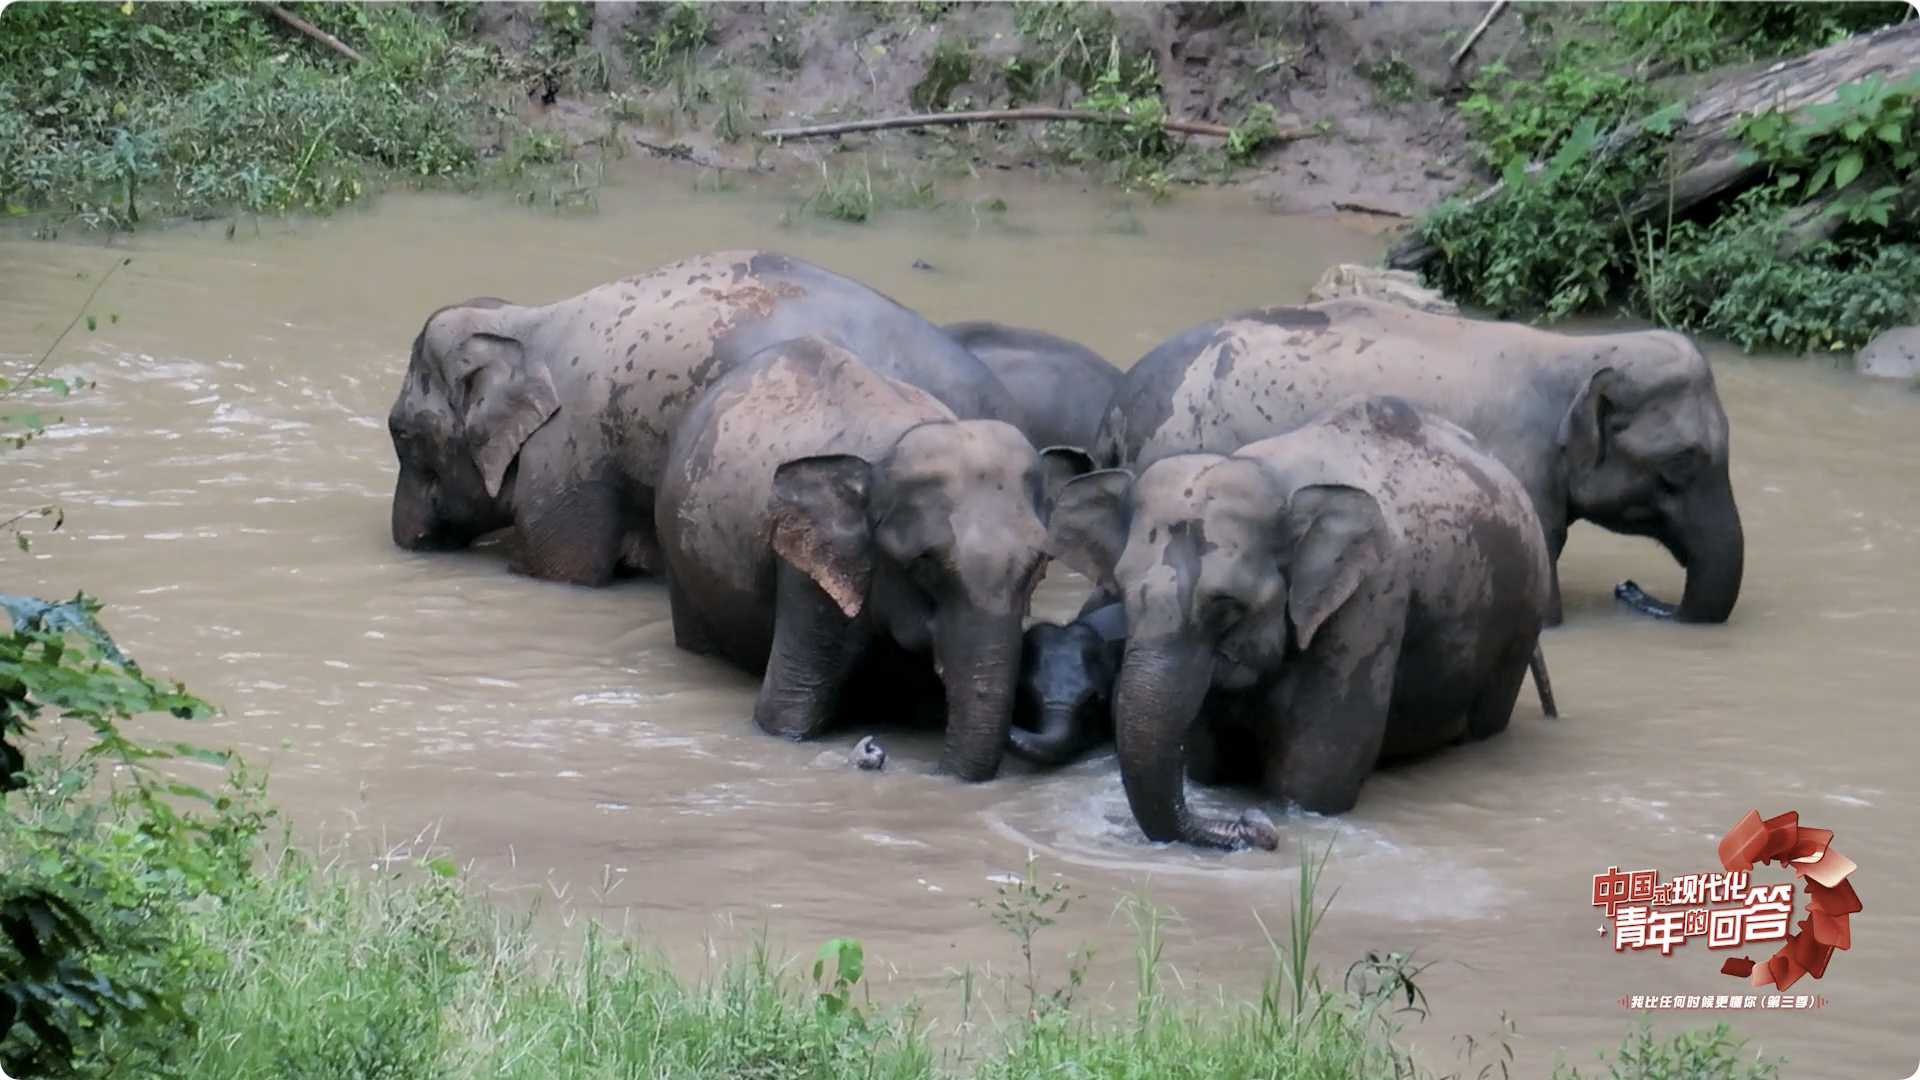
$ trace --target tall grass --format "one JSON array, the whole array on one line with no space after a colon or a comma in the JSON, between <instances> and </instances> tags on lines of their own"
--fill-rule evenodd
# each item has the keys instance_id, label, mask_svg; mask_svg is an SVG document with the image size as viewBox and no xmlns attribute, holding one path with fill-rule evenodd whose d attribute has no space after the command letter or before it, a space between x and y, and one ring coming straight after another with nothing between
<instances>
[{"instance_id":1,"label":"tall grass","mask_svg":"<svg viewBox=\"0 0 1920 1080\"><path fill-rule=\"evenodd\" d=\"M332 210L392 181L445 183L479 175L479 144L509 124L488 99L512 75L492 51L455 41L446 24L406 5L308 5L305 16L355 43L367 60L351 64L286 30L256 5L221 3L138 5L19 2L0 12L0 211L10 215L38 214L53 227L72 219L92 227L131 228L145 217L241 211Z\"/></svg>"}]
</instances>

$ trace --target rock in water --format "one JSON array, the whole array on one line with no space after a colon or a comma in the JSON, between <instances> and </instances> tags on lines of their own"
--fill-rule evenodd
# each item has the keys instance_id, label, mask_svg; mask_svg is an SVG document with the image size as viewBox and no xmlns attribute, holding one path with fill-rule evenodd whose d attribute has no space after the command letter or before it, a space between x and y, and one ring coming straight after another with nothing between
<instances>
[{"instance_id":1,"label":"rock in water","mask_svg":"<svg viewBox=\"0 0 1920 1080\"><path fill-rule=\"evenodd\" d=\"M883 768L886 760L886 752L869 736L865 736L856 744L850 756L852 763L862 770L878 770Z\"/></svg>"},{"instance_id":2,"label":"rock in water","mask_svg":"<svg viewBox=\"0 0 1920 1080\"><path fill-rule=\"evenodd\" d=\"M1856 354L1855 369L1858 374L1869 377L1910 380L1920 376L1920 326L1906 326L1889 329L1879 334Z\"/></svg>"},{"instance_id":3,"label":"rock in water","mask_svg":"<svg viewBox=\"0 0 1920 1080\"><path fill-rule=\"evenodd\" d=\"M1444 298L1438 291L1421 286L1417 275L1408 271L1382 269L1352 264L1339 264L1328 269L1308 293L1308 302L1312 303L1353 296L1358 296L1397 304L1436 314L1458 315L1458 307Z\"/></svg>"}]
</instances>

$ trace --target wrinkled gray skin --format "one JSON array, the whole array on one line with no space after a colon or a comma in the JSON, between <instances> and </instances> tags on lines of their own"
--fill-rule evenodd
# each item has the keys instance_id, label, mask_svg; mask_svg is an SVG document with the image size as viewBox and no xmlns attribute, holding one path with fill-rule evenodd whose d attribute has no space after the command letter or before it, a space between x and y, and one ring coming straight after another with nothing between
<instances>
[{"instance_id":1,"label":"wrinkled gray skin","mask_svg":"<svg viewBox=\"0 0 1920 1080\"><path fill-rule=\"evenodd\" d=\"M1584 519L1616 533L1651 537L1688 571L1683 597L1676 607L1650 598L1629 580L1615 594L1641 612L1685 622L1722 623L1736 606L1744 572L1744 536L1729 477L1729 427L1707 360L1691 340L1675 332L1654 330L1587 336L1560 334L1521 325L1426 313L1379 301L1351 298L1294 307L1266 307L1191 329L1149 352L1123 376L1092 454L1097 463L1142 468L1171 454L1195 451L1224 453L1293 428L1332 403L1355 394L1394 394L1465 429L1520 479L1532 500L1556 563L1572 523ZM1547 625L1561 622L1557 577Z\"/></svg>"},{"instance_id":2,"label":"wrinkled gray skin","mask_svg":"<svg viewBox=\"0 0 1920 1080\"><path fill-rule=\"evenodd\" d=\"M844 685L861 665L869 651L930 659L945 693L947 734L939 771L975 782L995 776L1008 740L1023 625L1033 590L1045 571L1045 521L1055 490L1092 465L1083 451L1066 447L1036 452L1016 427L997 421L961 420L929 394L873 371L853 355L819 338L804 338L771 347L714 384L693 406L672 439L656 510L677 645L690 651L718 656L764 678L754 714L762 730L797 740L815 737L833 721Z\"/></svg>"},{"instance_id":3,"label":"wrinkled gray skin","mask_svg":"<svg viewBox=\"0 0 1920 1080\"><path fill-rule=\"evenodd\" d=\"M1012 414L1012 398L980 361L922 317L868 287L799 260L768 252L732 251L695 257L536 308L483 298L435 311L415 340L405 381L390 412L389 425L400 467L392 508L392 536L398 547L418 551L458 549L497 529L513 527L517 534L516 571L547 580L598 587L623 572L651 572L659 563L651 510L671 431L697 394L746 357L777 341L813 333L855 350L876 368L922 388L965 418L998 418Z\"/></svg>"},{"instance_id":4,"label":"wrinkled gray skin","mask_svg":"<svg viewBox=\"0 0 1920 1080\"><path fill-rule=\"evenodd\" d=\"M1065 624L1038 622L1027 628L1009 747L1022 757L1039 765L1060 766L1109 739L1112 733L1112 695L1124 654L1126 638L1124 603L1112 603ZM1542 653L1537 643L1529 667L1545 718L1559 717Z\"/></svg>"},{"instance_id":5,"label":"wrinkled gray skin","mask_svg":"<svg viewBox=\"0 0 1920 1080\"><path fill-rule=\"evenodd\" d=\"M1019 411L1015 420L1035 446L1072 446L1085 449L1092 447L1122 372L1090 348L1043 331L1014 327L984 320L948 324L941 329L982 360L1008 389Z\"/></svg>"},{"instance_id":6,"label":"wrinkled gray skin","mask_svg":"<svg viewBox=\"0 0 1920 1080\"><path fill-rule=\"evenodd\" d=\"M1009 747L1022 757L1042 765L1063 765L1110 736L1112 693L1126 645L1125 606L1117 603L1081 616L1069 623L1036 622L1026 630Z\"/></svg>"},{"instance_id":7,"label":"wrinkled gray skin","mask_svg":"<svg viewBox=\"0 0 1920 1080\"><path fill-rule=\"evenodd\" d=\"M1289 434L1248 444L1229 457L1204 452L1162 457L1138 477L1116 468L1083 475L1063 488L1050 523L1048 551L1124 598L1129 636L1114 698L1117 749L1130 806L1148 839L1224 848L1277 845L1273 824L1257 810L1228 821L1195 814L1185 802L1183 770L1203 784L1242 779L1235 767L1251 763L1270 798L1329 815L1349 811L1378 760L1424 753L1463 739L1484 739L1506 729L1538 641L1551 578L1546 545L1526 492L1509 472L1451 423L1423 416L1402 399L1379 397L1343 401Z\"/></svg>"}]
</instances>

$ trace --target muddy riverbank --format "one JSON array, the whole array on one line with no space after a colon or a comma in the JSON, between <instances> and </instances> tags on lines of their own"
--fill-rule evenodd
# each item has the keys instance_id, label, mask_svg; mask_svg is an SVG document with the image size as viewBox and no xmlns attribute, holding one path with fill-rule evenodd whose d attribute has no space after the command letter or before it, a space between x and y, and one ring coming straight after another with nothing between
<instances>
[{"instance_id":1,"label":"muddy riverbank","mask_svg":"<svg viewBox=\"0 0 1920 1080\"><path fill-rule=\"evenodd\" d=\"M841 763L851 735L792 746L751 729L751 681L673 650L663 590L646 580L590 592L514 578L495 551L413 557L386 538L394 461L383 423L412 334L435 306L475 294L541 302L700 250L761 246L790 251L869 282L938 321L986 317L1071 335L1124 365L1171 332L1241 306L1299 299L1329 262L1371 260L1382 241L1327 218L1277 216L1228 194L1127 211L1048 188L995 187L1006 214L899 215L860 229L809 220L782 227L783 203L746 192L702 195L671 173L607 186L594 216L557 215L499 199L409 195L324 220L267 221L228 240L219 223L118 239L113 249L133 256L95 305L120 317L61 347L53 368L99 380L44 437L10 458L14 502L59 502L67 524L11 560L12 591L103 597L108 625L131 652L227 709L200 737L270 765L275 796L310 839L349 833L360 851L417 851L422 833L451 846L506 903L624 923L690 966L762 928L796 952L851 934L894 986L943 995L962 956L1009 968L1017 951L976 905L1029 851L1089 899L1039 944L1054 966L1085 940L1095 948L1089 992L1124 999L1132 935L1111 913L1120 896L1143 889L1178 912L1165 956L1195 992L1245 992L1270 960L1258 919L1277 929L1295 878L1294 856L1155 849L1139 841L1110 759L968 787L926 776L936 746L895 736L886 772L858 773ZM1434 1014L1411 1031L1431 1061L1456 1064L1457 1035L1486 1036L1504 1010L1517 1021L1519 1076L1614 1043L1631 1018L1621 996L1744 990L1697 941L1670 956L1614 953L1590 902L1591 877L1609 867L1711 870L1716 839L1751 807L1834 830L1867 906L1825 978L1794 989L1826 997L1817 1011L1662 1013L1662 1028L1728 1019L1768 1053L1791 1056L1785 1076L1881 1080L1911 1059L1904 992L1920 938L1901 898L1919 883L1900 766L1920 749L1906 716L1915 688L1901 649L1920 599L1920 456L1911 452L1920 399L1821 368L1715 350L1716 375L1734 427L1734 479L1749 537L1747 585L1731 623L1718 629L1656 625L1617 611L1609 590L1626 576L1671 595L1681 574L1652 544L1578 527L1563 565L1569 621L1546 640L1563 720L1545 722L1528 694L1504 737L1376 777L1348 817L1286 822L1289 835L1336 842L1326 881L1340 888L1316 948L1334 976L1370 949L1414 951ZM112 256L95 245L0 239L0 347L10 359L38 355ZM1086 585L1055 568L1035 602L1038 616L1071 612Z\"/></svg>"}]
</instances>

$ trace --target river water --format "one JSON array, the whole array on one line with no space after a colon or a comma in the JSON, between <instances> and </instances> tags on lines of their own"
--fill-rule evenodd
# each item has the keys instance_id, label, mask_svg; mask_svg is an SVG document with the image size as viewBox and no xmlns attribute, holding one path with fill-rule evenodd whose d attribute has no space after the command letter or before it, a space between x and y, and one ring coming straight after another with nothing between
<instances>
[{"instance_id":1,"label":"river water","mask_svg":"<svg viewBox=\"0 0 1920 1080\"><path fill-rule=\"evenodd\" d=\"M1051 975L1083 941L1094 948L1088 993L1118 1001L1130 986L1132 936L1113 905L1139 889L1179 915L1166 934L1171 979L1240 996L1258 983L1297 881L1293 852L1214 855L1145 845L1130 819L1110 755L1042 776L1013 764L997 782L973 787L927 776L937 744L895 735L884 773L847 768L848 735L795 746L751 728L752 681L673 648L664 589L644 580L588 591L512 577L497 551L412 556L391 546L386 523L395 465L384 421L420 321L438 305L484 294L538 304L699 251L757 246L786 251L866 281L940 322L979 317L1041 327L1081 340L1123 365L1178 329L1252 304L1298 301L1329 262L1372 259L1382 242L1340 222L1276 218L1239 199L1201 195L1117 215L1100 195L1014 189L1008 214L893 215L863 227L781 223L781 205L743 193L694 194L683 175L603 190L596 215L561 215L501 199L399 195L326 220L194 225L93 244L0 239L0 354L21 360L46 348L117 253L134 257L100 292L98 331L75 330L51 367L98 381L41 440L5 457L11 503L60 502L67 524L6 561L6 589L56 597L83 587L109 604L103 618L131 653L226 709L200 737L270 767L274 796L308 838L332 838L369 857L447 844L507 903L622 924L691 966L761 930L796 953L840 934L862 938L879 981L946 1001L965 961L1003 976L1017 966L1017 946L978 905L1027 854L1088 898L1037 940ZM1727 1019L1797 1078L1896 1080L1920 1061L1912 991L1920 960L1920 847L1914 836L1913 614L1920 611L1920 397L1815 365L1717 351L1717 378L1734 430L1734 477L1749 540L1745 593L1726 627L1663 626L1616 610L1609 589L1624 576L1676 597L1682 574L1654 545L1579 526L1562 563L1567 619L1545 645L1563 719L1544 721L1529 690L1505 736L1372 778L1353 814L1282 826L1332 850L1324 883L1339 887L1314 950L1333 980L1369 949L1413 951L1433 1013L1408 1033L1436 1067L1461 1068L1463 1040L1515 1020L1517 1075L1543 1075L1556 1054L1582 1064L1630 1026L1623 995L1747 992L1698 938L1669 955L1614 951L1589 889L1608 866L1678 873L1716 869L1715 842L1747 811L1799 813L1860 865L1852 948L1792 991L1826 998L1818 1010L1659 1013L1659 1027ZM1087 586L1056 567L1036 598L1036 615L1066 616Z\"/></svg>"}]
</instances>

